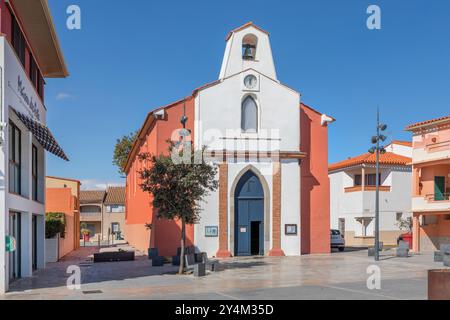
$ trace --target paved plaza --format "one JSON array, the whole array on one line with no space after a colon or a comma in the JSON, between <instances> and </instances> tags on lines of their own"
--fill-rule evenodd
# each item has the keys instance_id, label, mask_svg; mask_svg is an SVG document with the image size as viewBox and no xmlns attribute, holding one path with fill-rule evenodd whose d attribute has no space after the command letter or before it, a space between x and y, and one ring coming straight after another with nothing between
<instances>
[{"instance_id":1,"label":"paved plaza","mask_svg":"<svg viewBox=\"0 0 450 320\"><path fill-rule=\"evenodd\" d=\"M367 268L375 264L372 258L367 256L367 250L356 250L342 253L336 252L326 255L317 255L278 258L258 257L222 260L218 271L209 274L203 278L195 278L191 275L176 276L177 267L168 265L161 267L152 267L150 261L142 256L131 262L95 263L90 262L88 256L94 252L96 248L83 248L59 262L51 264L44 270L38 270L32 278L18 280L12 284L9 292L0 299L62 299L66 300L117 299L191 299L234 300L257 299L378 299L427 299L427 269L443 269L442 263L435 263L431 254L416 255L409 258L397 258L385 253L378 265L381 271L381 289L369 290L367 286ZM82 281L81 290L69 290L66 286L68 275L66 271L69 265L79 265L82 273Z\"/></svg>"}]
</instances>

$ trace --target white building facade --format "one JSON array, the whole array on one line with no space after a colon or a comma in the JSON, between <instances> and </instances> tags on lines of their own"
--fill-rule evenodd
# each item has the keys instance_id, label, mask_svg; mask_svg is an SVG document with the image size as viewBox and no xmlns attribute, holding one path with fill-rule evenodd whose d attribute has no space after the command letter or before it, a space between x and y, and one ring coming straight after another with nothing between
<instances>
[{"instance_id":1,"label":"white building facade","mask_svg":"<svg viewBox=\"0 0 450 320\"><path fill-rule=\"evenodd\" d=\"M226 179L227 193L232 196L228 197L226 209L228 234L227 239L228 254L237 255L249 255L258 252L270 255L274 246L272 227L274 222L273 211L274 184L280 183L283 194L281 210L277 223L295 225L300 229L300 173L299 160L301 156L300 147L300 93L278 82L268 34L255 26L251 25L234 31L228 37L223 61L218 82L199 91L195 101L196 136L195 146L206 146L208 150L219 151L225 150L223 154L224 161L221 165L222 179ZM220 215L205 214L195 228L195 245L212 254L216 254L220 239L216 238L212 239L205 234L206 226L220 226ZM249 172L258 178L249 183L261 184L262 194L254 194L261 199L238 200L240 179L253 179L245 174ZM288 255L298 255L300 251L300 233L290 236L281 231L276 249L281 250ZM206 200L203 212L220 212L220 197L218 191ZM256 232L261 239L261 247L252 248L252 237L256 237L255 232L255 228L260 228ZM280 159L280 153L291 152L292 158ZM281 170L281 179L274 181L274 174L278 174L276 170ZM244 206L249 206L253 212L245 212L241 215ZM253 108L253 112L246 112L246 108ZM240 222L236 221L235 217L242 217ZM236 157L233 152L241 152Z\"/></svg>"},{"instance_id":2,"label":"white building facade","mask_svg":"<svg viewBox=\"0 0 450 320\"><path fill-rule=\"evenodd\" d=\"M10 283L19 278L32 276L33 271L45 267L45 149L67 160L64 152L60 149L46 125L46 108L44 104L44 77L65 77L67 73L62 57L54 60L49 57L60 51L59 46L55 39L53 25L47 19L35 18L34 14L49 13L46 1L40 3L26 4L22 1L0 1L1 19L12 23L10 29L8 23L2 24L2 34L0 38L0 115L1 130L0 139L0 294L7 291ZM31 27L34 31L34 37L27 37Z\"/></svg>"},{"instance_id":3,"label":"white building facade","mask_svg":"<svg viewBox=\"0 0 450 320\"><path fill-rule=\"evenodd\" d=\"M362 246L373 245L374 241L375 217L375 194L376 178L375 155L368 153L330 165L329 169L330 185L330 217L331 229L339 230L345 237L347 246ZM385 148L387 152L380 156L380 240L386 245L393 245L397 243L397 238L407 231L399 229L399 221L411 218L411 162L412 148L411 143L400 141L394 141Z\"/></svg>"}]
</instances>

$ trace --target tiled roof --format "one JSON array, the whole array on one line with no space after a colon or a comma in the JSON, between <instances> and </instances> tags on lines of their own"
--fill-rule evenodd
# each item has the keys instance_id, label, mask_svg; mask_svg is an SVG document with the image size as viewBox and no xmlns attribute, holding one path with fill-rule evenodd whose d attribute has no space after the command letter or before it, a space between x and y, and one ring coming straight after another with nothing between
<instances>
[{"instance_id":1,"label":"tiled roof","mask_svg":"<svg viewBox=\"0 0 450 320\"><path fill-rule=\"evenodd\" d=\"M367 153L362 155L344 160L330 165L329 167L329 171L333 171L339 169L341 169L357 165L366 164L376 164L376 154ZM412 159L408 157L403 156L389 152L380 155L380 164L387 165L400 165L405 166L411 163Z\"/></svg>"},{"instance_id":2,"label":"tiled roof","mask_svg":"<svg viewBox=\"0 0 450 320\"><path fill-rule=\"evenodd\" d=\"M80 203L84 204L95 203L102 203L104 199L105 195L105 191L91 190L82 190L84 191L80 191Z\"/></svg>"},{"instance_id":3,"label":"tiled roof","mask_svg":"<svg viewBox=\"0 0 450 320\"><path fill-rule=\"evenodd\" d=\"M121 205L125 205L125 187L109 187L107 191L105 202L106 205L113 204Z\"/></svg>"},{"instance_id":4,"label":"tiled roof","mask_svg":"<svg viewBox=\"0 0 450 320\"><path fill-rule=\"evenodd\" d=\"M412 147L412 142L406 141L394 140L390 143L393 144L394 144L410 147Z\"/></svg>"},{"instance_id":5,"label":"tiled roof","mask_svg":"<svg viewBox=\"0 0 450 320\"><path fill-rule=\"evenodd\" d=\"M411 125L407 126L405 130L408 131L424 126L431 125L435 123L448 120L449 122L450 120L450 116L444 116L446 117L442 117L434 119L416 123Z\"/></svg>"}]
</instances>

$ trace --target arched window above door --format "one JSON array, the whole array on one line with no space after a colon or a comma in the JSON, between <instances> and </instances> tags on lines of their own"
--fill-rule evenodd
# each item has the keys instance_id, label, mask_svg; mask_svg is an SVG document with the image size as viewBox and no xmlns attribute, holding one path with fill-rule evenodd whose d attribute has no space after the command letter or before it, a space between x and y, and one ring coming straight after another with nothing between
<instances>
[{"instance_id":1,"label":"arched window above door","mask_svg":"<svg viewBox=\"0 0 450 320\"><path fill-rule=\"evenodd\" d=\"M256 133L258 130L258 107L255 100L252 96L247 96L242 103L241 120L241 128L243 132L248 133Z\"/></svg>"}]
</instances>

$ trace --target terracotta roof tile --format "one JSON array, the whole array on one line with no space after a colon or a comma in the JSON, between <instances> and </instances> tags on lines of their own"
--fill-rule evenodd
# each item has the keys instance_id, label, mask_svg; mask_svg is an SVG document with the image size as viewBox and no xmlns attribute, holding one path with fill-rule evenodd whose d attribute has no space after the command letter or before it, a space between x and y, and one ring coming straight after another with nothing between
<instances>
[{"instance_id":1,"label":"terracotta roof tile","mask_svg":"<svg viewBox=\"0 0 450 320\"><path fill-rule=\"evenodd\" d=\"M103 202L105 195L105 191L91 190L82 190L84 191L80 191L80 203L84 204L93 203L98 203Z\"/></svg>"},{"instance_id":2,"label":"terracotta roof tile","mask_svg":"<svg viewBox=\"0 0 450 320\"><path fill-rule=\"evenodd\" d=\"M329 167L329 171L332 171L349 167L357 165L366 164L376 164L376 154L367 153L362 155L344 160L330 165ZM389 152L386 153L380 156L380 164L387 165L400 165L405 166L411 163L412 159L408 157L403 156Z\"/></svg>"},{"instance_id":3,"label":"terracotta roof tile","mask_svg":"<svg viewBox=\"0 0 450 320\"><path fill-rule=\"evenodd\" d=\"M450 116L446 116L438 118L437 118L421 122L420 122L407 126L405 130L408 131L424 126L431 125L437 122L446 121L446 120L450 121Z\"/></svg>"},{"instance_id":4,"label":"terracotta roof tile","mask_svg":"<svg viewBox=\"0 0 450 320\"><path fill-rule=\"evenodd\" d=\"M125 205L125 187L121 186L122 187L110 187L108 188L105 200L105 204L107 205L114 204L121 205Z\"/></svg>"},{"instance_id":5,"label":"terracotta roof tile","mask_svg":"<svg viewBox=\"0 0 450 320\"><path fill-rule=\"evenodd\" d=\"M412 144L412 142L408 141L406 141L394 140L390 143L393 144L394 144L410 147L414 146Z\"/></svg>"}]
</instances>

